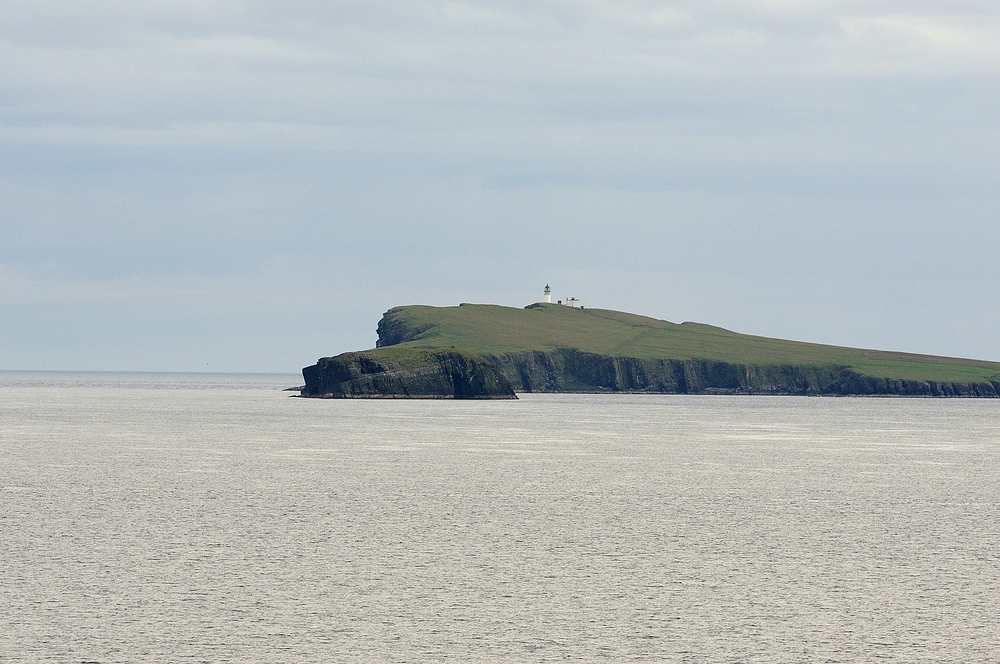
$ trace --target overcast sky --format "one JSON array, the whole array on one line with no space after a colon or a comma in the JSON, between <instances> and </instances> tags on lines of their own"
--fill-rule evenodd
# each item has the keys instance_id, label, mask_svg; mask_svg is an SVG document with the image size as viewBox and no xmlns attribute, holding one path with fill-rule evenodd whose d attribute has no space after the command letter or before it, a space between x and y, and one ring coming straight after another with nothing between
<instances>
[{"instance_id":1,"label":"overcast sky","mask_svg":"<svg viewBox=\"0 0 1000 664\"><path fill-rule=\"evenodd\" d=\"M320 357L373 346L380 314L395 304L485 302L522 306L539 299L547 282L557 297L578 296L585 306L625 310L677 322L691 319L749 333L818 342L1000 360L1000 171L1000 14L994 1L798 1L788 0L400 2L77 1L0 0L0 369L296 371Z\"/></svg>"}]
</instances>

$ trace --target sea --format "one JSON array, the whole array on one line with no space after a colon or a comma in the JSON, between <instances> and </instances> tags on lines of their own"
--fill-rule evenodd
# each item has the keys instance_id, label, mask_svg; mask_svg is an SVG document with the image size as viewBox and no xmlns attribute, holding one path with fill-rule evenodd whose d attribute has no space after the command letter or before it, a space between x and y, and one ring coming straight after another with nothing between
<instances>
[{"instance_id":1,"label":"sea","mask_svg":"<svg viewBox=\"0 0 1000 664\"><path fill-rule=\"evenodd\" d=\"M129 374L0 372L0 662L746 662L1000 662L1000 400L727 396L522 394L517 401L305 400L284 389L302 384L298 375Z\"/></svg>"}]
</instances>

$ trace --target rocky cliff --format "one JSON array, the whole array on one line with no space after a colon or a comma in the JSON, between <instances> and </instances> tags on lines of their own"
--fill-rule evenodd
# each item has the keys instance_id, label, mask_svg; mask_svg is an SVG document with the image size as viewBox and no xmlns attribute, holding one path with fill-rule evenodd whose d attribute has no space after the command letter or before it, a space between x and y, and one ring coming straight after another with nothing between
<instances>
[{"instance_id":1,"label":"rocky cliff","mask_svg":"<svg viewBox=\"0 0 1000 664\"><path fill-rule=\"evenodd\" d=\"M450 349L433 350L400 348L346 353L334 357L322 358L316 364L303 369L305 385L301 393L303 397L337 398L443 398L466 399L516 399L511 383L493 365L476 354Z\"/></svg>"},{"instance_id":2,"label":"rocky cliff","mask_svg":"<svg viewBox=\"0 0 1000 664\"><path fill-rule=\"evenodd\" d=\"M700 360L649 360L593 354L570 349L545 352L540 351L483 356L520 392L633 392L705 394L839 395L1000 397L1000 381L967 383L887 379L862 375L848 368L834 366L752 365Z\"/></svg>"},{"instance_id":3,"label":"rocky cliff","mask_svg":"<svg viewBox=\"0 0 1000 664\"><path fill-rule=\"evenodd\" d=\"M1000 379L988 377L980 380L960 381L889 378L867 375L849 366L835 362L733 362L704 359L651 359L587 352L574 348L506 352L477 349L480 353L473 356L489 363L514 390L525 392L637 392L694 394L863 395L950 397L1000 397ZM378 325L378 349L427 347L450 330L426 323L414 325L398 307L386 313ZM465 337L482 346L481 337Z\"/></svg>"}]
</instances>

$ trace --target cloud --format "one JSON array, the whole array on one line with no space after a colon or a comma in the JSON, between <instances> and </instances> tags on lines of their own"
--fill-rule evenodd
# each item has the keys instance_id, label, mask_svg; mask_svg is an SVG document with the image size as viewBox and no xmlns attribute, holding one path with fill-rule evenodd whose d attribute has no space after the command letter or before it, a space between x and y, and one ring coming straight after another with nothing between
<instances>
[{"instance_id":1,"label":"cloud","mask_svg":"<svg viewBox=\"0 0 1000 664\"><path fill-rule=\"evenodd\" d=\"M882 308L918 327L941 311L940 283L969 295L947 311L971 330L951 347L910 341L912 350L988 355L1000 340L975 330L995 327L993 299L975 286L1000 247L996 233L1000 12L990 2L722 1L271 2L254 1L37 2L0 0L0 234L0 305L39 322L30 334L57 346L73 357L71 335L53 333L52 307L67 307L100 338L99 313L135 323L130 367L141 366L144 333L156 338L173 311L190 329L205 325L204 350L224 345L234 326L272 350L282 345L275 325L252 324L254 308L303 330L327 300L358 317L355 323L324 316L332 352L366 340L381 309L405 301L491 300L513 303L538 280L585 284L577 294L611 307L623 284L646 284L647 292L624 304L664 318L695 318L757 333L820 338L830 320L876 310L889 292L909 308ZM897 326L886 317L877 328L845 325L835 342L891 346ZM805 325L824 305L803 301L803 272L830 306L824 324ZM28 347L16 325L6 338L7 348ZM0 367L19 361L14 350L0 356ZM111 335L100 358L115 357ZM927 343L948 337L928 327Z\"/></svg>"},{"instance_id":2,"label":"cloud","mask_svg":"<svg viewBox=\"0 0 1000 664\"><path fill-rule=\"evenodd\" d=\"M946 14L931 2L918 7L920 13L899 13L894 3L676 2L540 2L297 3L293 9L282 3L63 3L59 4L6 2L0 40L5 124L11 126L51 127L60 141L66 124L94 129L94 140L108 140L107 126L162 131L175 127L174 141L213 141L213 133L197 130L216 126L215 140L232 140L226 128L236 124L341 128L364 126L436 129L442 124L475 131L483 113L522 124L527 116L571 117L592 107L615 121L628 121L640 106L662 108L693 84L706 85L709 98L724 102L726 86L743 76L752 79L903 75L914 76L996 75L1000 19L988 3L967 3Z\"/></svg>"}]
</instances>

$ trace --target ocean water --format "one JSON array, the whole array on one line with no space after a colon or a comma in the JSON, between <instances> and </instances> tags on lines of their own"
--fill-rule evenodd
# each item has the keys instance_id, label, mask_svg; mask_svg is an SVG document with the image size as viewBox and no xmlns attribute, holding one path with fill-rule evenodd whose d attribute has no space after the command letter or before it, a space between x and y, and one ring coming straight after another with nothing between
<instances>
[{"instance_id":1,"label":"ocean water","mask_svg":"<svg viewBox=\"0 0 1000 664\"><path fill-rule=\"evenodd\" d=\"M298 376L229 376L2 373L0 391L0 662L534 662L579 661L720 662L998 662L1000 654L1000 401L594 395L524 395L515 402L305 400L280 390L300 383Z\"/></svg>"}]
</instances>

